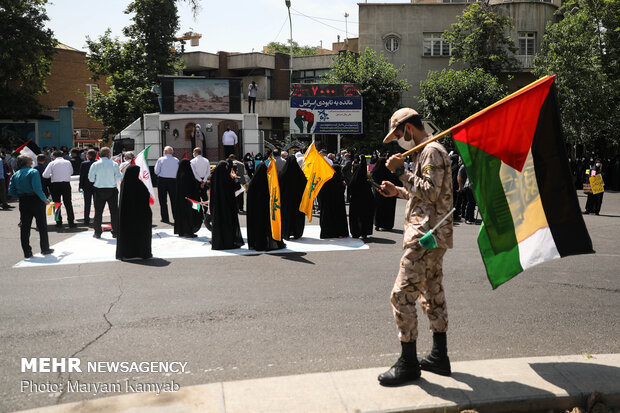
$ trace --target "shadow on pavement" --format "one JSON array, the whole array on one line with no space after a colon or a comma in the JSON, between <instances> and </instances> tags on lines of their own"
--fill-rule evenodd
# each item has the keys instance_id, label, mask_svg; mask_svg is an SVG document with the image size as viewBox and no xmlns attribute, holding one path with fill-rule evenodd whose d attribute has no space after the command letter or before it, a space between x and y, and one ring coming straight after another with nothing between
<instances>
[{"instance_id":1,"label":"shadow on pavement","mask_svg":"<svg viewBox=\"0 0 620 413\"><path fill-rule=\"evenodd\" d=\"M491 398L496 401L511 400L517 396L523 399L538 399L555 396L551 392L514 381L499 381L466 373L455 372L449 377L466 385L471 389L448 388L426 381L423 377L417 381L410 383L418 386L430 395L434 396L457 403L463 403L465 398L475 406L476 402L482 400L488 400ZM424 371L423 374L429 374Z\"/></svg>"},{"instance_id":2,"label":"shadow on pavement","mask_svg":"<svg viewBox=\"0 0 620 413\"><path fill-rule=\"evenodd\" d=\"M565 362L557 362L555 363L531 363L530 366L539 376L548 382L553 384L570 392L573 388L566 388L566 382L570 383L587 384L594 389L603 393L615 390L615 393L620 393L620 368L611 366L591 363Z\"/></svg>"},{"instance_id":3,"label":"shadow on pavement","mask_svg":"<svg viewBox=\"0 0 620 413\"><path fill-rule=\"evenodd\" d=\"M368 243L381 244L396 244L396 241L391 239L381 238L379 238L372 236L365 240L365 243L370 244Z\"/></svg>"},{"instance_id":4,"label":"shadow on pavement","mask_svg":"<svg viewBox=\"0 0 620 413\"><path fill-rule=\"evenodd\" d=\"M149 258L151 259L140 260L142 259L134 260L123 260L124 263L133 264L144 266L153 267L165 267L169 265L170 265L170 261L160 258Z\"/></svg>"},{"instance_id":5,"label":"shadow on pavement","mask_svg":"<svg viewBox=\"0 0 620 413\"><path fill-rule=\"evenodd\" d=\"M303 257L308 254L304 253L306 252L294 252L292 253L280 253L270 254L272 255L280 257L286 260L288 260L299 263L310 264L315 265L315 263Z\"/></svg>"}]
</instances>

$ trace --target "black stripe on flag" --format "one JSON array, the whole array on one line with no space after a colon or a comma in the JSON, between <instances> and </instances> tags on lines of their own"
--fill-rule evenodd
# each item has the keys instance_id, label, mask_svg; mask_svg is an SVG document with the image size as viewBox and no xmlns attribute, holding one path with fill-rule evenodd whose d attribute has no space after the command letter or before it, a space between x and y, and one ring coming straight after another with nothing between
<instances>
[{"instance_id":1,"label":"black stripe on flag","mask_svg":"<svg viewBox=\"0 0 620 413\"><path fill-rule=\"evenodd\" d=\"M555 85L552 85L548 95L541 107L539 118L532 145L532 155L542 204L557 250L562 257L572 255L594 253L592 242L584 222L569 167L567 154L561 126L559 110L556 96Z\"/></svg>"}]
</instances>

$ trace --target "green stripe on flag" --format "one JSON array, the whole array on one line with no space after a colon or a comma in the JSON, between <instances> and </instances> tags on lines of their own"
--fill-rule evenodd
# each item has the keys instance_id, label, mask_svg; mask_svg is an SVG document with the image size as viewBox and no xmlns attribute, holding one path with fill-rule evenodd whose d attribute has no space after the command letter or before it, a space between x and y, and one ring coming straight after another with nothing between
<instances>
[{"instance_id":1,"label":"green stripe on flag","mask_svg":"<svg viewBox=\"0 0 620 413\"><path fill-rule=\"evenodd\" d=\"M500 177L501 160L485 152L474 146L459 141L455 141L467 171L471 186L484 222L480 230L478 241L481 254L486 267L488 278L494 289L524 270L520 263L518 246L513 219Z\"/></svg>"}]
</instances>

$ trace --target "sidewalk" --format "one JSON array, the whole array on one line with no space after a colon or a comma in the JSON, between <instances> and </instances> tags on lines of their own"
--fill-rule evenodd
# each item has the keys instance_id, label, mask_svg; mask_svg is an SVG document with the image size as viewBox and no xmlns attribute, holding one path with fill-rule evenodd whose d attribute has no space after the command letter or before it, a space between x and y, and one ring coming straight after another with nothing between
<instances>
[{"instance_id":1,"label":"sidewalk","mask_svg":"<svg viewBox=\"0 0 620 413\"><path fill-rule=\"evenodd\" d=\"M216 383L186 387L175 393L125 395L30 410L28 412L54 413L83 412L191 412L212 413L263 412L268 413L283 412L456 412L470 407L482 412L543 411L547 409L571 409L576 406L583 406L590 393L597 391L603 394L603 400L608 407L620 407L620 354L607 354L588 357L584 355L505 359L459 362L453 363L452 377L444 377L424 372L421 379L413 384L396 388L384 388L377 383L377 375L387 368L377 368Z\"/></svg>"}]
</instances>

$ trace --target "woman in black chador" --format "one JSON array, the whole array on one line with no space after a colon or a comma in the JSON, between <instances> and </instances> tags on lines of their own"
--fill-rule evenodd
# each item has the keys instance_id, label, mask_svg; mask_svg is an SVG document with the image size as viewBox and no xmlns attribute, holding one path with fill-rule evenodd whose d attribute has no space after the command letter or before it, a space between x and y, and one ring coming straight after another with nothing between
<instances>
[{"instance_id":1,"label":"woman in black chador","mask_svg":"<svg viewBox=\"0 0 620 413\"><path fill-rule=\"evenodd\" d=\"M197 237L196 233L201 227L203 220L203 215L191 206L194 205L187 198L191 199L195 201L200 201L200 190L198 182L195 178L188 159L184 159L180 161L176 179L176 211L174 227L174 233L184 237L193 238Z\"/></svg>"},{"instance_id":2,"label":"woman in black chador","mask_svg":"<svg viewBox=\"0 0 620 413\"><path fill-rule=\"evenodd\" d=\"M346 183L344 179L340 165L334 165L335 172L331 179L326 182L321 189L318 195L318 199L320 207L320 225L321 229L320 238L341 238L349 236L344 194Z\"/></svg>"},{"instance_id":3,"label":"woman in black chador","mask_svg":"<svg viewBox=\"0 0 620 413\"><path fill-rule=\"evenodd\" d=\"M349 208L349 225L352 238L357 238L361 237L365 239L373 233L374 204L374 200L370 184L368 181L366 157L361 155L359 165L356 166L354 171L348 188L350 192L351 196Z\"/></svg>"},{"instance_id":4,"label":"woman in black chador","mask_svg":"<svg viewBox=\"0 0 620 413\"><path fill-rule=\"evenodd\" d=\"M279 180L282 203L281 213L282 223L282 240L288 239L291 237L295 239L302 237L304 230L306 216L298 210L306 186L307 180L297 161L297 158L293 155L288 155L286 162L279 174Z\"/></svg>"},{"instance_id":5,"label":"woman in black chador","mask_svg":"<svg viewBox=\"0 0 620 413\"><path fill-rule=\"evenodd\" d=\"M238 217L237 204L235 197L235 192L238 185L231 176L231 169L230 164L226 161L220 161L214 170L211 176L211 185L209 206L212 219L212 238L211 242L213 250L224 250L240 248L244 243L241 233Z\"/></svg>"},{"instance_id":6,"label":"woman in black chador","mask_svg":"<svg viewBox=\"0 0 620 413\"><path fill-rule=\"evenodd\" d=\"M396 202L397 197L384 197L376 188L372 188L375 201L375 210L374 221L375 229L392 230L394 225ZM384 181L392 182L395 186L400 186L399 181L394 174L393 175L385 165L386 161L386 157L380 157L377 161L371 175L373 181L380 185Z\"/></svg>"},{"instance_id":7,"label":"woman in black chador","mask_svg":"<svg viewBox=\"0 0 620 413\"><path fill-rule=\"evenodd\" d=\"M277 241L273 239L271 231L271 218L270 197L267 173L267 167L264 162L260 162L255 170L252 180L250 181L247 193L247 203L248 207L247 216L247 226L248 244L250 248L259 251L267 251L285 248L285 243L281 241Z\"/></svg>"},{"instance_id":8,"label":"woman in black chador","mask_svg":"<svg viewBox=\"0 0 620 413\"><path fill-rule=\"evenodd\" d=\"M147 188L139 179L140 167L135 165L129 165L126 170L121 185L119 215L119 230L117 239L116 254L116 259L122 260L127 259L138 258L147 259L152 257L151 247L152 229L152 212L149 203L150 194Z\"/></svg>"}]
</instances>

